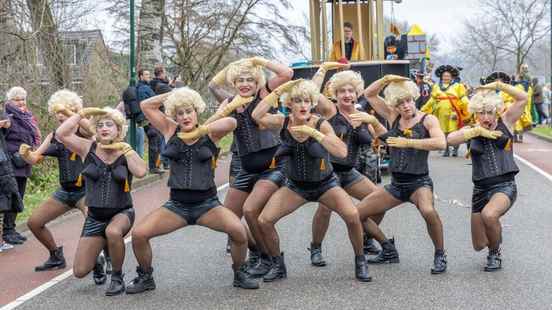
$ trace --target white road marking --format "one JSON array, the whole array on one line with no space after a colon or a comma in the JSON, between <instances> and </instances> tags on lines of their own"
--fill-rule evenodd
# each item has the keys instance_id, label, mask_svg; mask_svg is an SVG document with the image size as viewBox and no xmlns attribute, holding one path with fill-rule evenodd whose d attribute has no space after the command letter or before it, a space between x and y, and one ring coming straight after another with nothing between
<instances>
[{"instance_id":1,"label":"white road marking","mask_svg":"<svg viewBox=\"0 0 552 310\"><path fill-rule=\"evenodd\" d=\"M543 170L522 157L516 154L514 154L514 157L521 162L535 171L540 174L551 182L552 182L552 175L549 174Z\"/></svg>"},{"instance_id":2,"label":"white road marking","mask_svg":"<svg viewBox=\"0 0 552 310\"><path fill-rule=\"evenodd\" d=\"M0 310L10 310L14 309L18 307L27 301L38 295L60 282L72 276L74 271L71 269L59 275L29 292L19 297L14 301L4 306ZM225 183L217 188L217 193L229 187L229 183ZM132 239L130 235L129 237L125 238L124 243L128 244Z\"/></svg>"}]
</instances>

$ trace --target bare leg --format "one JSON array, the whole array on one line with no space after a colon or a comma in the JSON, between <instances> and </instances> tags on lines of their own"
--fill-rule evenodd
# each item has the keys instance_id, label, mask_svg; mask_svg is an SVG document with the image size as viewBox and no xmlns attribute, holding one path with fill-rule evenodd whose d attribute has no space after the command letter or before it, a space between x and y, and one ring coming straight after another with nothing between
<instances>
[{"instance_id":1,"label":"bare leg","mask_svg":"<svg viewBox=\"0 0 552 310\"><path fill-rule=\"evenodd\" d=\"M82 278L92 271L96 263L96 259L99 254L105 246L106 242L104 238L99 236L92 237L81 237L79 241L74 260L73 271L74 275L78 278Z\"/></svg>"},{"instance_id":2,"label":"bare leg","mask_svg":"<svg viewBox=\"0 0 552 310\"><path fill-rule=\"evenodd\" d=\"M107 227L105 232L109 251L112 263L113 272L120 272L124 261L125 253L124 237L129 231L131 227L130 221L127 215L123 213L119 213L113 217Z\"/></svg>"},{"instance_id":3,"label":"bare leg","mask_svg":"<svg viewBox=\"0 0 552 310\"><path fill-rule=\"evenodd\" d=\"M226 233L230 238L232 243L231 252L234 270L237 270L245 261L247 249L247 235L244 227L237 216L226 208L221 207L217 207L212 209L198 219L198 224L220 232Z\"/></svg>"},{"instance_id":4,"label":"bare leg","mask_svg":"<svg viewBox=\"0 0 552 310\"><path fill-rule=\"evenodd\" d=\"M364 223L364 227L371 236L381 243L387 239L386 237L376 223L379 223L383 219L385 212L401 204L402 202L396 199L383 188L379 188L372 193L364 198L357 206L360 218ZM365 221L369 217L376 221Z\"/></svg>"},{"instance_id":5,"label":"bare leg","mask_svg":"<svg viewBox=\"0 0 552 310\"><path fill-rule=\"evenodd\" d=\"M427 187L422 187L415 191L411 196L411 200L417 207L422 216L425 220L428 232L434 244L435 250L444 250L443 229L441 221L439 216L437 212L434 207L433 198L433 193L431 189Z\"/></svg>"},{"instance_id":6,"label":"bare leg","mask_svg":"<svg viewBox=\"0 0 552 310\"><path fill-rule=\"evenodd\" d=\"M362 226L359 218L358 211L354 206L352 200L342 188L338 187L334 187L327 191L320 197L320 201L330 209L338 214L345 222L347 226L349 237L353 247L356 256L363 255L363 239Z\"/></svg>"},{"instance_id":7,"label":"bare leg","mask_svg":"<svg viewBox=\"0 0 552 310\"><path fill-rule=\"evenodd\" d=\"M149 242L152 238L170 233L187 225L186 221L180 216L165 208L161 207L153 211L144 218L135 228L132 233L132 244L134 253L139 265L145 270L150 270L152 263L152 252L150 242Z\"/></svg>"},{"instance_id":8,"label":"bare leg","mask_svg":"<svg viewBox=\"0 0 552 310\"><path fill-rule=\"evenodd\" d=\"M312 243L319 246L322 242L328 230L331 217L331 211L320 202L313 218L312 223Z\"/></svg>"},{"instance_id":9,"label":"bare leg","mask_svg":"<svg viewBox=\"0 0 552 310\"><path fill-rule=\"evenodd\" d=\"M500 221L500 217L504 215L509 209L511 204L509 199L504 193L498 193L494 194L489 202L484 208L481 213L481 218L485 226L485 230L488 241L488 245L490 250L495 250L499 249L501 241L502 229Z\"/></svg>"},{"instance_id":10,"label":"bare leg","mask_svg":"<svg viewBox=\"0 0 552 310\"><path fill-rule=\"evenodd\" d=\"M480 251L488 247L489 243L486 233L485 229L485 225L481 216L481 213L471 213L471 223L472 241L473 247L476 251Z\"/></svg>"},{"instance_id":11,"label":"bare leg","mask_svg":"<svg viewBox=\"0 0 552 310\"><path fill-rule=\"evenodd\" d=\"M243 206L244 216L258 248L263 253L268 253L263 241L262 232L259 226L258 218L266 204L274 192L278 191L278 186L272 182L267 180L259 180L255 185L252 191L247 198Z\"/></svg>"},{"instance_id":12,"label":"bare leg","mask_svg":"<svg viewBox=\"0 0 552 310\"><path fill-rule=\"evenodd\" d=\"M68 206L55 199L50 197L37 208L33 211L31 217L27 220L27 225L37 240L41 243L50 251L53 251L58 247L50 231L46 226L46 224L62 215L71 209Z\"/></svg>"},{"instance_id":13,"label":"bare leg","mask_svg":"<svg viewBox=\"0 0 552 310\"><path fill-rule=\"evenodd\" d=\"M265 243L269 255L274 256L280 255L280 249L278 233L275 228L275 224L283 217L290 214L296 210L306 202L304 198L286 187L282 187L272 196L263 210L259 218L259 224L262 230Z\"/></svg>"}]
</instances>

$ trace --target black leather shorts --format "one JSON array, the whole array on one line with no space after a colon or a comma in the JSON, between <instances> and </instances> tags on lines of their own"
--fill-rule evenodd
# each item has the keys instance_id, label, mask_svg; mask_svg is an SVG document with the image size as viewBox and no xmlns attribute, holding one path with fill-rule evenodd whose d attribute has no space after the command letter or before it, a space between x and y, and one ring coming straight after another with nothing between
<instances>
[{"instance_id":1,"label":"black leather shorts","mask_svg":"<svg viewBox=\"0 0 552 310\"><path fill-rule=\"evenodd\" d=\"M491 185L483 186L474 186L473 190L472 199L472 213L480 213L489 202L491 200L492 196L498 193L503 193L509 198L510 202L510 208L516 200L517 196L517 186L515 181L507 181Z\"/></svg>"},{"instance_id":2,"label":"black leather shorts","mask_svg":"<svg viewBox=\"0 0 552 310\"><path fill-rule=\"evenodd\" d=\"M194 203L186 203L174 200L170 200L165 203L163 207L173 212L181 217L186 221L188 225L195 225L200 218L206 213L210 210L217 207L222 206L217 196L215 196L208 198L203 201Z\"/></svg>"},{"instance_id":3,"label":"black leather shorts","mask_svg":"<svg viewBox=\"0 0 552 310\"><path fill-rule=\"evenodd\" d=\"M433 193L433 184L432 180L428 175L424 175L413 179L407 182L400 182L392 178L391 183L384 186L385 190L391 194L394 198L403 202L411 202L410 198L414 192L423 187L428 187Z\"/></svg>"},{"instance_id":4,"label":"black leather shorts","mask_svg":"<svg viewBox=\"0 0 552 310\"><path fill-rule=\"evenodd\" d=\"M361 181L364 177L357 169L353 168L351 170L347 171L342 171L338 172L336 171L335 173L339 181L341 187L345 189L346 188L355 184Z\"/></svg>"},{"instance_id":5,"label":"black leather shorts","mask_svg":"<svg viewBox=\"0 0 552 310\"><path fill-rule=\"evenodd\" d=\"M285 185L283 185L287 187L294 192L298 194L306 200L310 202L315 202L319 201L320 197L330 189L335 187L339 187L339 182L337 177L334 173L327 178L319 182L295 182L290 179L287 179Z\"/></svg>"},{"instance_id":6,"label":"black leather shorts","mask_svg":"<svg viewBox=\"0 0 552 310\"><path fill-rule=\"evenodd\" d=\"M128 209L123 209L119 212L113 215L109 220L105 221L101 221L96 219L89 215L86 217L81 235L81 237L94 237L98 236L106 238L105 230L115 216L122 213L128 217L131 225L130 224L131 228L135 219L135 210L132 208L126 208Z\"/></svg>"},{"instance_id":7,"label":"black leather shorts","mask_svg":"<svg viewBox=\"0 0 552 310\"><path fill-rule=\"evenodd\" d=\"M233 153L232 152L232 156L229 169L229 176L235 178L239 173L241 169L241 160L239 156L237 154Z\"/></svg>"},{"instance_id":8,"label":"black leather shorts","mask_svg":"<svg viewBox=\"0 0 552 310\"><path fill-rule=\"evenodd\" d=\"M280 164L279 166L273 169L269 169L260 173L250 173L243 169L241 169L239 173L236 177L234 181L230 186L231 187L238 190L249 193L251 192L256 182L260 180L268 180L274 183L279 187L283 185L286 178L282 172L282 168Z\"/></svg>"},{"instance_id":9,"label":"black leather shorts","mask_svg":"<svg viewBox=\"0 0 552 310\"><path fill-rule=\"evenodd\" d=\"M58 201L70 207L70 208L74 208L78 207L76 205L80 200L84 198L85 194L85 189L83 188L79 190L72 191L68 191L63 188L59 188L56 192L53 193L52 197Z\"/></svg>"}]
</instances>

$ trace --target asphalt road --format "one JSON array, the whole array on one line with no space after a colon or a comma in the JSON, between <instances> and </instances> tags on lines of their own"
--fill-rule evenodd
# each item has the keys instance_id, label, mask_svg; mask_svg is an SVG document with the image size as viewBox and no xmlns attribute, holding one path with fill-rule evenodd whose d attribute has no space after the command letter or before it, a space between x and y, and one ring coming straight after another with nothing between
<instances>
[{"instance_id":1,"label":"asphalt road","mask_svg":"<svg viewBox=\"0 0 552 310\"><path fill-rule=\"evenodd\" d=\"M323 248L328 266L320 268L310 266L307 248L310 241L310 225L316 204L309 204L281 221L278 227L288 269L288 279L274 283L263 283L258 291L246 291L232 287L231 260L225 253L226 236L197 226L185 228L172 234L153 240L155 278L158 289L141 295L104 297L105 286L95 286L90 278L80 280L70 277L23 304L17 309L175 309L396 309L552 309L552 272L548 264L552 263L552 250L550 245L552 210L552 185L549 180L520 163L521 171L517 178L519 194L516 204L504 218L503 271L485 274L482 270L487 252L475 252L471 246L470 227L471 167L464 158L442 158L435 154L431 155L431 175L435 183L436 205L444 225L446 246L449 264L448 273L441 275L429 275L434 251L422 218L412 205L406 204L389 212L381 226L390 237L394 235L401 258L400 264L369 267L374 280L371 284L354 281L353 266L353 253L347 238L344 224L334 215ZM129 246L125 268L127 282L134 276L135 260Z\"/></svg>"}]
</instances>

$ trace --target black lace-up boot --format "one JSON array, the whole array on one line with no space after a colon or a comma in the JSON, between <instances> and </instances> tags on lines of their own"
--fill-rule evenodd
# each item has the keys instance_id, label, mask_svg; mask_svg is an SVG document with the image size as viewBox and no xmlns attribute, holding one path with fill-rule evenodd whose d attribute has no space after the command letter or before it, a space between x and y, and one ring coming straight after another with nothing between
<instances>
[{"instance_id":1,"label":"black lace-up boot","mask_svg":"<svg viewBox=\"0 0 552 310\"><path fill-rule=\"evenodd\" d=\"M240 268L234 269L234 275L233 286L235 287L239 287L245 289L257 289L259 288L259 284L257 280L247 272L247 266L248 265L244 264L239 267Z\"/></svg>"},{"instance_id":2,"label":"black lace-up boot","mask_svg":"<svg viewBox=\"0 0 552 310\"><path fill-rule=\"evenodd\" d=\"M137 277L132 280L126 287L126 294L135 294L144 292L150 290L155 290L156 286L153 276L152 275L154 269L150 267L147 271L141 267L139 265L136 269Z\"/></svg>"},{"instance_id":3,"label":"black lace-up boot","mask_svg":"<svg viewBox=\"0 0 552 310\"><path fill-rule=\"evenodd\" d=\"M396 263L400 262L398 253L395 247L395 243L394 239L388 239L381 243L382 249L377 256L368 258L367 261L370 264Z\"/></svg>"},{"instance_id":4,"label":"black lace-up boot","mask_svg":"<svg viewBox=\"0 0 552 310\"><path fill-rule=\"evenodd\" d=\"M502 263L501 253L500 249L493 250L489 249L489 253L487 257L487 263L485 267L484 266L484 271L488 272L492 272L497 271L501 269L501 261Z\"/></svg>"},{"instance_id":5,"label":"black lace-up boot","mask_svg":"<svg viewBox=\"0 0 552 310\"><path fill-rule=\"evenodd\" d=\"M97 258L95 266L93 270L93 279L96 285L102 285L106 282L107 278L106 271L105 272L106 266L106 260L103 254L99 254Z\"/></svg>"},{"instance_id":6,"label":"black lace-up boot","mask_svg":"<svg viewBox=\"0 0 552 310\"><path fill-rule=\"evenodd\" d=\"M35 271L39 272L41 271L45 271L53 269L62 269L66 267L66 263L63 252L63 247L59 247L54 250L50 252L50 257L42 265L38 266L35 267Z\"/></svg>"},{"instance_id":7,"label":"black lace-up boot","mask_svg":"<svg viewBox=\"0 0 552 310\"><path fill-rule=\"evenodd\" d=\"M317 244L311 243L310 248L308 248L310 251L311 265L321 267L326 265L326 263L322 255L322 251L321 244Z\"/></svg>"},{"instance_id":8,"label":"black lace-up boot","mask_svg":"<svg viewBox=\"0 0 552 310\"><path fill-rule=\"evenodd\" d=\"M111 276L111 281L107 290L106 291L105 295L108 296L113 296L121 294L125 291L125 286L124 279L123 281L124 276L121 271L117 271L113 270Z\"/></svg>"},{"instance_id":9,"label":"black lace-up boot","mask_svg":"<svg viewBox=\"0 0 552 310\"><path fill-rule=\"evenodd\" d=\"M435 252L434 261L434 265L431 269L431 274L440 274L445 272L447 268L447 259L444 250L436 250Z\"/></svg>"},{"instance_id":10,"label":"black lace-up boot","mask_svg":"<svg viewBox=\"0 0 552 310\"><path fill-rule=\"evenodd\" d=\"M366 259L364 255L357 255L359 256L355 256L355 274L357 279L362 282L371 282L372 278L369 274L368 269L368 265L366 261Z\"/></svg>"},{"instance_id":11,"label":"black lace-up boot","mask_svg":"<svg viewBox=\"0 0 552 310\"><path fill-rule=\"evenodd\" d=\"M286 278L287 276L287 272L284 259L284 253L281 253L281 255L272 257L272 266L269 272L263 277L263 281L266 282L271 282L280 279Z\"/></svg>"}]
</instances>

